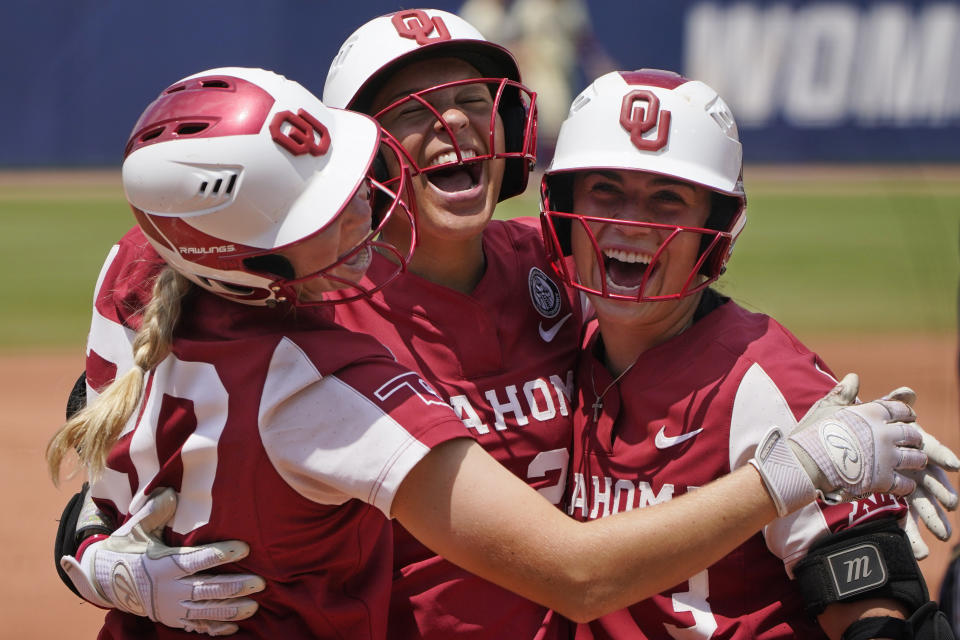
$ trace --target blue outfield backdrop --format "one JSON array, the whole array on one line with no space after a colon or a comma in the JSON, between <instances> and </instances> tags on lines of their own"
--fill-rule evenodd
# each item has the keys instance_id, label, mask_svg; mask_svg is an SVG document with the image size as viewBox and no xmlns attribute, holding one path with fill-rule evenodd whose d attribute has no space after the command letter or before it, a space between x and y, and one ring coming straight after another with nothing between
<instances>
[{"instance_id":1,"label":"blue outfield backdrop","mask_svg":"<svg viewBox=\"0 0 960 640\"><path fill-rule=\"evenodd\" d=\"M650 67L673 69L711 84L724 96L735 112L750 162L960 162L960 2L833 0L829 2L637 0L587 0L596 42L620 69ZM6 0L0 10L0 76L3 98L0 102L0 167L117 166L123 144L141 110L166 85L185 75L216 66L260 66L281 72L320 94L328 65L343 40L357 26L375 15L412 6L409 2L378 0L345 3L334 0L168 0L148 3L135 0ZM430 6L457 12L463 1L436 0ZM588 80L582 72L575 93Z\"/></svg>"}]
</instances>

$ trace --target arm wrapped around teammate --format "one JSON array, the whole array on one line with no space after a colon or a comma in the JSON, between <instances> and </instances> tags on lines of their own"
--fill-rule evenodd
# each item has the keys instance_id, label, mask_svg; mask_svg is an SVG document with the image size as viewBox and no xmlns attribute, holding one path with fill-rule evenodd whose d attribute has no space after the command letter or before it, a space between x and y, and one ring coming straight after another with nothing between
<instances>
[{"instance_id":1,"label":"arm wrapped around teammate","mask_svg":"<svg viewBox=\"0 0 960 640\"><path fill-rule=\"evenodd\" d=\"M109 535L90 536L80 543L79 556L61 555L58 562L74 591L89 602L104 608L115 608L159 622L168 626L215 635L228 635L238 631L235 621L249 618L257 609L257 603L246 596L263 590L265 583L259 576L244 574L207 575L199 572L241 559L249 553L248 545L239 541L227 541L191 547L167 547L160 539L163 527L174 514L177 502L176 493L171 489L164 489L153 497L121 527ZM125 590L116 585L127 585Z\"/></svg>"},{"instance_id":2,"label":"arm wrapped around teammate","mask_svg":"<svg viewBox=\"0 0 960 640\"><path fill-rule=\"evenodd\" d=\"M815 411L806 416L788 437L777 427L770 429L761 441L755 456L750 462L759 470L781 516L808 504L818 493L838 499L847 500L872 493L891 493L904 496L914 491L917 483L903 471L923 469L928 457L920 450L922 435L912 422L916 416L908 404L894 400L878 400L865 404L839 408L831 413Z\"/></svg>"}]
</instances>

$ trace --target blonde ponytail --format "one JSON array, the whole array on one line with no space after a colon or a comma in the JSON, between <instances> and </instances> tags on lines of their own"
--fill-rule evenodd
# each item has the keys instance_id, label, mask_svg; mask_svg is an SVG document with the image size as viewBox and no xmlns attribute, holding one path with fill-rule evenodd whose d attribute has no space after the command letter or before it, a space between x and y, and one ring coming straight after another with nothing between
<instances>
[{"instance_id":1,"label":"blonde ponytail","mask_svg":"<svg viewBox=\"0 0 960 640\"><path fill-rule=\"evenodd\" d=\"M190 289L192 283L168 266L159 273L154 284L151 301L144 310L141 326L133 341L134 366L107 386L99 397L69 419L55 434L48 444L46 451L48 470L55 485L59 485L61 465L70 450L75 452L91 479L96 479L105 467L107 456L128 421L140 405L146 373L158 365L171 351L173 332L179 318L182 298Z\"/></svg>"}]
</instances>

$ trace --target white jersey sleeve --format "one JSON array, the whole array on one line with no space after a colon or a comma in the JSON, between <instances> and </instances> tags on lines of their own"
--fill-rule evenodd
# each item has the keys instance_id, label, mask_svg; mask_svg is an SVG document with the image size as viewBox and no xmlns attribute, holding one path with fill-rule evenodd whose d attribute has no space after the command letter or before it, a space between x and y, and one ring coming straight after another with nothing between
<instances>
[{"instance_id":1,"label":"white jersey sleeve","mask_svg":"<svg viewBox=\"0 0 960 640\"><path fill-rule=\"evenodd\" d=\"M389 517L394 496L404 477L429 451L428 447L371 399L334 375L321 376L308 356L291 340L283 339L275 350L264 388L259 413L259 428L264 448L275 469L293 489L306 498L322 504L341 504L353 498L372 504Z\"/></svg>"},{"instance_id":2,"label":"white jersey sleeve","mask_svg":"<svg viewBox=\"0 0 960 640\"><path fill-rule=\"evenodd\" d=\"M754 454L756 446L763 434L772 426L779 426L789 433L798 423L784 395L760 364L754 363L743 377L737 392L731 417L730 440L730 468L734 469L744 465ZM792 566L804 556L811 541L829 532L829 527L817 503L813 503L793 513L775 520L764 528L763 534L770 551L784 562L788 575L792 575Z\"/></svg>"}]
</instances>

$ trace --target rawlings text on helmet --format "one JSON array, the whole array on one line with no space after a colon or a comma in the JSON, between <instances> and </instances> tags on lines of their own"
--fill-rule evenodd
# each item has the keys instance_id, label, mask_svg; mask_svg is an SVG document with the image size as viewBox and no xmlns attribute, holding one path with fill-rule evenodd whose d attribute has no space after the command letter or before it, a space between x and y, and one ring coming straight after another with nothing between
<instances>
[{"instance_id":1,"label":"rawlings text on helmet","mask_svg":"<svg viewBox=\"0 0 960 640\"><path fill-rule=\"evenodd\" d=\"M233 245L225 245L221 246L201 247L178 247L180 254L192 254L196 255L228 253L233 253L238 249Z\"/></svg>"}]
</instances>

